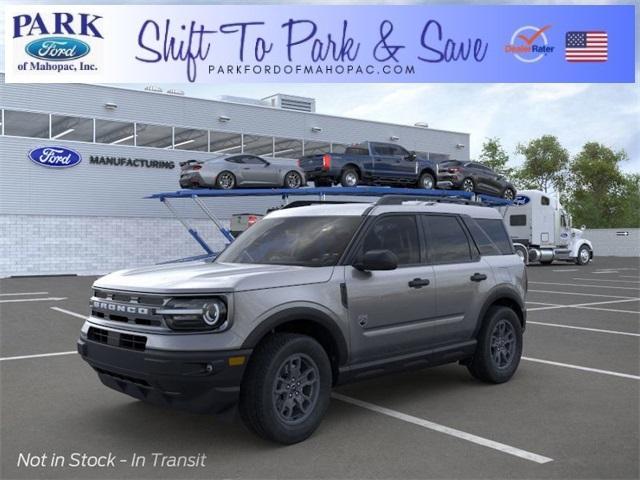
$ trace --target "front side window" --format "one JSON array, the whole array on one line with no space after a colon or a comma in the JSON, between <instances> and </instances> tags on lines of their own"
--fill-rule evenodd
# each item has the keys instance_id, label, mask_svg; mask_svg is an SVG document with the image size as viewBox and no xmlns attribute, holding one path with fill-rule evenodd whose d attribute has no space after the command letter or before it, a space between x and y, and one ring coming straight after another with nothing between
<instances>
[{"instance_id":1,"label":"front side window","mask_svg":"<svg viewBox=\"0 0 640 480\"><path fill-rule=\"evenodd\" d=\"M452 263L462 263L472 261L470 246L467 237L460 223L456 217L452 216L425 216L422 217L427 235L431 263L435 264Z\"/></svg>"},{"instance_id":2,"label":"front side window","mask_svg":"<svg viewBox=\"0 0 640 480\"><path fill-rule=\"evenodd\" d=\"M216 262L227 263L290 265L310 267L335 266L339 260L362 220L361 216L340 216L318 217L306 217L265 218L246 231L216 258Z\"/></svg>"},{"instance_id":3,"label":"front side window","mask_svg":"<svg viewBox=\"0 0 640 480\"><path fill-rule=\"evenodd\" d=\"M373 250L388 250L394 253L398 259L398 265L410 265L420 263L420 244L415 217L411 215L395 215L378 219L375 223L367 232L362 242L361 253Z\"/></svg>"}]
</instances>

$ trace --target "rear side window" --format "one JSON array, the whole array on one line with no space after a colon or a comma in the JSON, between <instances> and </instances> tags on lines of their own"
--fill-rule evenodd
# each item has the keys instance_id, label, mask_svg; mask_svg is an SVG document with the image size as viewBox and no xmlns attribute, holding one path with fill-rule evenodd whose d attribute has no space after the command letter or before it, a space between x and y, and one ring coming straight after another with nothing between
<instances>
[{"instance_id":1,"label":"rear side window","mask_svg":"<svg viewBox=\"0 0 640 480\"><path fill-rule=\"evenodd\" d=\"M346 148L345 153L345 155L362 156L368 156L369 152L367 148L358 146L359 147L350 147Z\"/></svg>"},{"instance_id":2,"label":"rear side window","mask_svg":"<svg viewBox=\"0 0 640 480\"><path fill-rule=\"evenodd\" d=\"M509 255L513 253L513 248L512 243L507 233L502 220L498 219L469 219L466 223L482 255Z\"/></svg>"},{"instance_id":3,"label":"rear side window","mask_svg":"<svg viewBox=\"0 0 640 480\"><path fill-rule=\"evenodd\" d=\"M526 215L511 215L510 218L510 226L526 226L527 222L527 218Z\"/></svg>"},{"instance_id":4,"label":"rear side window","mask_svg":"<svg viewBox=\"0 0 640 480\"><path fill-rule=\"evenodd\" d=\"M457 218L453 216L431 216L423 215L422 219L425 230L427 234L427 244L429 251L429 256L430 263L436 264L453 263L462 263L471 261L472 257L469 242L461 224Z\"/></svg>"},{"instance_id":5,"label":"rear side window","mask_svg":"<svg viewBox=\"0 0 640 480\"><path fill-rule=\"evenodd\" d=\"M372 250L389 250L397 256L399 265L410 265L420 263L420 244L415 216L411 215L393 215L378 219L372 227L367 232L363 240L361 252L363 253Z\"/></svg>"}]
</instances>

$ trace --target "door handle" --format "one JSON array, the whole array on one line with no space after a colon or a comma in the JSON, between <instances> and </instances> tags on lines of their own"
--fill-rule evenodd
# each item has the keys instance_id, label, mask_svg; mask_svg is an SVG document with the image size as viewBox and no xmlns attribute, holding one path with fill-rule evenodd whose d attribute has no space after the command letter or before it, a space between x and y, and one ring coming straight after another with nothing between
<instances>
[{"instance_id":1,"label":"door handle","mask_svg":"<svg viewBox=\"0 0 640 480\"><path fill-rule=\"evenodd\" d=\"M408 282L408 286L412 288L416 288L418 289L424 286L428 286L430 284L430 280L426 279L416 278Z\"/></svg>"},{"instance_id":2,"label":"door handle","mask_svg":"<svg viewBox=\"0 0 640 480\"><path fill-rule=\"evenodd\" d=\"M471 281L478 282L482 281L487 279L487 275L475 272L470 278Z\"/></svg>"}]
</instances>

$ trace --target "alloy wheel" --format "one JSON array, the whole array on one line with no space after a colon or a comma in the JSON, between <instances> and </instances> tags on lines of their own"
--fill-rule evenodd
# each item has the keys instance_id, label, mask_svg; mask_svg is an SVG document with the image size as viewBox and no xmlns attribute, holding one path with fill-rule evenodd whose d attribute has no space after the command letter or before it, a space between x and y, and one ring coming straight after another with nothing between
<instances>
[{"instance_id":1,"label":"alloy wheel","mask_svg":"<svg viewBox=\"0 0 640 480\"><path fill-rule=\"evenodd\" d=\"M235 185L235 180L232 174L227 172L224 172L219 175L218 180L218 184L220 188L225 189L230 189L234 187Z\"/></svg>"},{"instance_id":2,"label":"alloy wheel","mask_svg":"<svg viewBox=\"0 0 640 480\"><path fill-rule=\"evenodd\" d=\"M425 189L430 190L434 188L434 181L432 177L428 175L424 175L422 181L422 187Z\"/></svg>"},{"instance_id":3,"label":"alloy wheel","mask_svg":"<svg viewBox=\"0 0 640 480\"><path fill-rule=\"evenodd\" d=\"M286 183L287 187L292 189L296 189L300 187L302 182L300 175L296 172L289 172L287 175L286 179Z\"/></svg>"},{"instance_id":4,"label":"alloy wheel","mask_svg":"<svg viewBox=\"0 0 640 480\"><path fill-rule=\"evenodd\" d=\"M514 198L514 191L509 188L505 190L503 197L507 200L513 200Z\"/></svg>"},{"instance_id":5,"label":"alloy wheel","mask_svg":"<svg viewBox=\"0 0 640 480\"><path fill-rule=\"evenodd\" d=\"M279 418L283 423L291 425L302 423L311 415L317 403L320 389L320 378L318 366L310 356L300 353L290 355L281 365L273 384L272 392L273 404Z\"/></svg>"},{"instance_id":6,"label":"alloy wheel","mask_svg":"<svg viewBox=\"0 0 640 480\"><path fill-rule=\"evenodd\" d=\"M347 172L344 177L345 183L350 187L356 186L358 181L358 179L357 175L353 172Z\"/></svg>"},{"instance_id":7,"label":"alloy wheel","mask_svg":"<svg viewBox=\"0 0 640 480\"><path fill-rule=\"evenodd\" d=\"M513 361L516 348L516 338L514 328L510 322L504 319L497 321L491 335L491 357L495 365L499 369L505 369L509 367Z\"/></svg>"},{"instance_id":8,"label":"alloy wheel","mask_svg":"<svg viewBox=\"0 0 640 480\"><path fill-rule=\"evenodd\" d=\"M467 179L464 180L462 185L462 189L467 192L473 192L474 190L474 184L472 180L467 178Z\"/></svg>"}]
</instances>

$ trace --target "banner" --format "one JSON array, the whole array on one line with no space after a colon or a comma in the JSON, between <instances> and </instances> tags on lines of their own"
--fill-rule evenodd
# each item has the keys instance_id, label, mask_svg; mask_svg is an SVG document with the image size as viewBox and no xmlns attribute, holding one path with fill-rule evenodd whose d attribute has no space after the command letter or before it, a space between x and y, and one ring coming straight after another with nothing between
<instances>
[{"instance_id":1,"label":"banner","mask_svg":"<svg viewBox=\"0 0 640 480\"><path fill-rule=\"evenodd\" d=\"M253 6L121 6L83 5L47 6L6 6L5 44L7 82L101 82L110 83L171 82L495 82L634 82L635 41L634 30L634 5L593 6Z\"/></svg>"}]
</instances>

